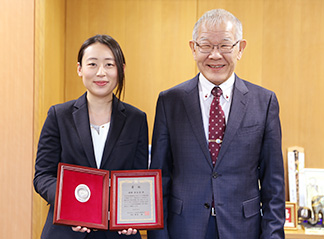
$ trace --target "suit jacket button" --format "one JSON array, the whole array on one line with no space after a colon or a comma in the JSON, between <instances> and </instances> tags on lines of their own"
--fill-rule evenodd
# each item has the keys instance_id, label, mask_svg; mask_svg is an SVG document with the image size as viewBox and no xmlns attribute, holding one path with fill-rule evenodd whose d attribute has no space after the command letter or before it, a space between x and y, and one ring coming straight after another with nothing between
<instances>
[{"instance_id":1,"label":"suit jacket button","mask_svg":"<svg viewBox=\"0 0 324 239\"><path fill-rule=\"evenodd\" d=\"M208 209L210 208L210 204L209 203L205 203L204 206L207 210Z\"/></svg>"},{"instance_id":2,"label":"suit jacket button","mask_svg":"<svg viewBox=\"0 0 324 239\"><path fill-rule=\"evenodd\" d=\"M219 175L217 174L219 173L214 172L212 176L215 180Z\"/></svg>"}]
</instances>

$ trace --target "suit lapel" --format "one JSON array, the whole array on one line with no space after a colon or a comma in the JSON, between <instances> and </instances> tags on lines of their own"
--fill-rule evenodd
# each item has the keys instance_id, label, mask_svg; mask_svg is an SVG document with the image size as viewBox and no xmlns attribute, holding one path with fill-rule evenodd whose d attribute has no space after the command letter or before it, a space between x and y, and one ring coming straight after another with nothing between
<instances>
[{"instance_id":1,"label":"suit lapel","mask_svg":"<svg viewBox=\"0 0 324 239\"><path fill-rule=\"evenodd\" d=\"M105 145L104 151L102 159L101 165L105 165L105 164L108 160L109 156L111 153L115 145L124 126L126 120L125 109L124 105L114 96L113 101L113 106L110 126L109 131ZM110 161L109 164L111 163Z\"/></svg>"},{"instance_id":2,"label":"suit lapel","mask_svg":"<svg viewBox=\"0 0 324 239\"><path fill-rule=\"evenodd\" d=\"M208 149L208 147L204 130L201 112L200 101L199 102L198 81L198 74L196 77L192 79L186 90L186 94L185 94L183 99L187 115L193 131L202 150L204 154L206 159L212 168L212 163Z\"/></svg>"},{"instance_id":3,"label":"suit lapel","mask_svg":"<svg viewBox=\"0 0 324 239\"><path fill-rule=\"evenodd\" d=\"M245 114L247 105L247 96L248 90L244 83L241 79L236 76L233 92L233 96L230 113L228 118L228 122L226 126L226 129L223 142L222 145L215 167L216 168L218 167L227 151L229 146L235 135L240 126L242 120Z\"/></svg>"},{"instance_id":4,"label":"suit lapel","mask_svg":"<svg viewBox=\"0 0 324 239\"><path fill-rule=\"evenodd\" d=\"M91 135L89 117L87 103L86 97L86 93L80 97L74 104L75 110L73 113L73 119L84 150L91 167L97 168L96 167L96 166L93 147Z\"/></svg>"}]
</instances>

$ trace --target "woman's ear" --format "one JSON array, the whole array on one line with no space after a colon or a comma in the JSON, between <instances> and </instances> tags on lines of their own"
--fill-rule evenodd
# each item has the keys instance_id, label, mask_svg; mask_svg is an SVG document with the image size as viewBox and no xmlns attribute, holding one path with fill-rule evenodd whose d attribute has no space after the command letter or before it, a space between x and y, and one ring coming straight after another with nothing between
<instances>
[{"instance_id":1,"label":"woman's ear","mask_svg":"<svg viewBox=\"0 0 324 239\"><path fill-rule=\"evenodd\" d=\"M77 72L80 77L82 77L82 68L79 62L77 64Z\"/></svg>"}]
</instances>

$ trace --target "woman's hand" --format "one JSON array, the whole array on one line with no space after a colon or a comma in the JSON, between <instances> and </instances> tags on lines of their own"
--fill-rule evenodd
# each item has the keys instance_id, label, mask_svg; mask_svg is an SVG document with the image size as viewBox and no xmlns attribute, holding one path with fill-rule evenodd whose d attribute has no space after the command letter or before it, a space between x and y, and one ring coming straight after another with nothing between
<instances>
[{"instance_id":1,"label":"woman's hand","mask_svg":"<svg viewBox=\"0 0 324 239\"><path fill-rule=\"evenodd\" d=\"M91 229L85 227L77 226L76 227L72 227L72 230L76 232L83 232L81 233L85 232L90 233L91 231Z\"/></svg>"},{"instance_id":2,"label":"woman's hand","mask_svg":"<svg viewBox=\"0 0 324 239\"><path fill-rule=\"evenodd\" d=\"M118 234L131 235L133 235L137 233L137 229L128 228L127 230L125 229L121 231L118 231ZM91 229L85 227L77 226L76 227L72 227L72 230L76 232L83 232L81 233L85 232L90 233L91 231Z\"/></svg>"},{"instance_id":3,"label":"woman's hand","mask_svg":"<svg viewBox=\"0 0 324 239\"><path fill-rule=\"evenodd\" d=\"M118 231L119 234L132 235L137 233L137 229L128 228L126 231L126 229L121 231Z\"/></svg>"}]
</instances>

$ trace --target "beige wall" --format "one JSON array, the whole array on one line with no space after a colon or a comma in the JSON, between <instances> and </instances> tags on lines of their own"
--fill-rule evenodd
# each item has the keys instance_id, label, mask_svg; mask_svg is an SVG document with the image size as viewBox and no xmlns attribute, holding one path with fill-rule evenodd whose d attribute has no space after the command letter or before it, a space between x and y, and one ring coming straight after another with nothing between
<instances>
[{"instance_id":1,"label":"beige wall","mask_svg":"<svg viewBox=\"0 0 324 239\"><path fill-rule=\"evenodd\" d=\"M0 212L1 238L31 238L32 193L33 191L31 181L32 181L33 153L33 105L34 57L34 0L0 0L0 62L1 84L0 91L1 101L0 132L1 136L0 143Z\"/></svg>"},{"instance_id":2,"label":"beige wall","mask_svg":"<svg viewBox=\"0 0 324 239\"><path fill-rule=\"evenodd\" d=\"M40 132L49 108L52 104L57 103L64 102L65 72L65 20L65 0L35 0L35 72L34 87L35 91L34 98L34 149L35 155L37 151L37 145ZM43 199L33 190L32 233L32 238L40 238L41 230L47 215L48 207ZM34 156L31 161L34 163Z\"/></svg>"},{"instance_id":3,"label":"beige wall","mask_svg":"<svg viewBox=\"0 0 324 239\"><path fill-rule=\"evenodd\" d=\"M206 11L213 8L224 8L235 14L243 22L244 36L248 43L243 57L236 71L240 77L270 89L276 92L280 103L283 134L283 148L285 159L287 147L297 145L305 148L306 158L306 167L324 168L324 162L321 158L321 151L324 147L324 127L323 123L324 112L322 108L324 85L324 34L321 23L324 22L324 1L318 0L140 0L0 0L0 28L1 44L0 71L2 75L0 93L2 97L0 124L2 134L0 148L2 165L0 169L0 223L3 229L2 234L3 238L38 238L45 219L47 208L45 201L33 192L32 184L34 157L40 130L50 105L76 98L85 91L76 71L76 58L79 47L86 38L98 33L109 34L119 42L126 56L126 90L124 100L147 112L151 136L154 117L156 100L159 92L194 76L197 72L188 44L194 23Z\"/></svg>"},{"instance_id":4,"label":"beige wall","mask_svg":"<svg viewBox=\"0 0 324 239\"><path fill-rule=\"evenodd\" d=\"M188 0L184 1L174 0L157 0L151 1L145 0L131 1L127 0L95 1L68 0L66 8L67 16L66 42L67 46L66 57L66 86L65 91L67 99L77 98L85 90L76 73L76 59L79 48L85 39L98 33L111 35L120 43L126 58L126 88L125 101L130 103L140 108L148 114L149 125L152 126L156 100L159 92L195 75L195 65L192 59L188 43L191 38L191 30L196 20L196 1Z\"/></svg>"}]
</instances>

